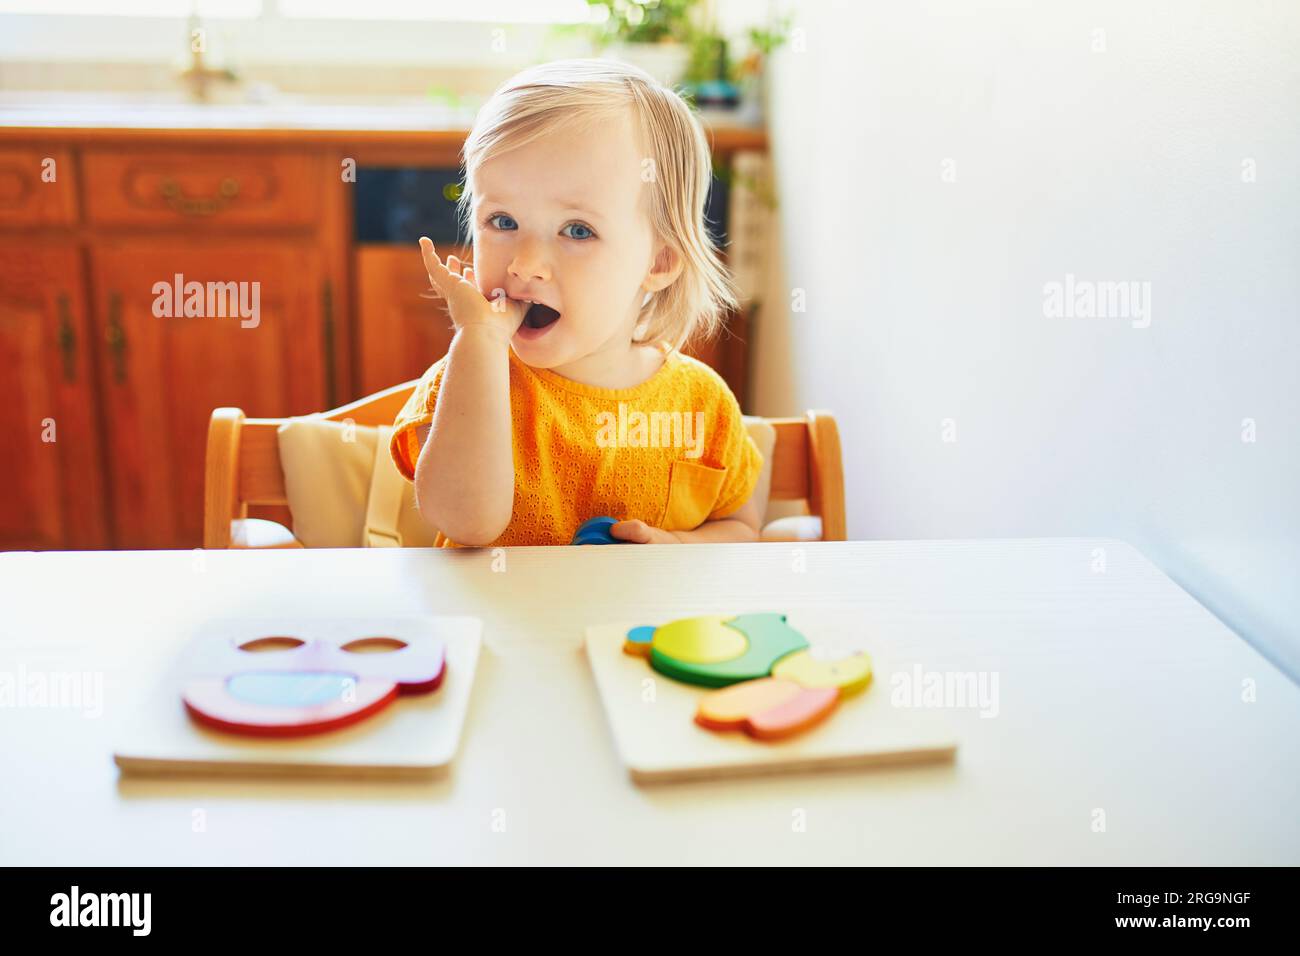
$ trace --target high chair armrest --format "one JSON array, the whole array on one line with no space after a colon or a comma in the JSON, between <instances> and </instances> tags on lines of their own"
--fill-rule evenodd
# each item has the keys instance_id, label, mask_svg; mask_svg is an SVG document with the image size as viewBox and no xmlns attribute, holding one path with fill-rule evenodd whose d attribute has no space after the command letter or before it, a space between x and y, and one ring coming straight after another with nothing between
<instances>
[{"instance_id":1,"label":"high chair armrest","mask_svg":"<svg viewBox=\"0 0 1300 956\"><path fill-rule=\"evenodd\" d=\"M223 407L214 409L210 418L206 444L204 498L204 547L210 549L222 549L230 547L229 533L231 520L245 513L243 509L236 507L239 473L241 434L245 418L244 413L238 408Z\"/></svg>"},{"instance_id":2,"label":"high chair armrest","mask_svg":"<svg viewBox=\"0 0 1300 956\"><path fill-rule=\"evenodd\" d=\"M819 541L823 540L823 527L821 517L813 515L795 515L776 519L764 526L760 533L760 540L766 542L786 542Z\"/></svg>"}]
</instances>

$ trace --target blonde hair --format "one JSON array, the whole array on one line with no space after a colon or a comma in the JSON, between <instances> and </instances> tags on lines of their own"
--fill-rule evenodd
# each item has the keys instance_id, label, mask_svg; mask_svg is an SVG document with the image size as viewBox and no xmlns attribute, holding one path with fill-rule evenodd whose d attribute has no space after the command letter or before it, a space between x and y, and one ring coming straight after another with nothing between
<instances>
[{"instance_id":1,"label":"blonde hair","mask_svg":"<svg viewBox=\"0 0 1300 956\"><path fill-rule=\"evenodd\" d=\"M478 167L492 156L525 145L563 124L611 117L631 108L652 171L649 216L656 239L671 246L680 258L683 270L671 284L651 296L638 317L639 340L666 340L678 349L693 339L710 337L721 328L724 311L739 305L734 285L705 227L705 205L711 181L711 151L698 118L680 96L637 67L604 59L569 59L542 64L522 71L498 88L480 110L461 152L465 177L457 209L468 235L473 235L471 183Z\"/></svg>"}]
</instances>

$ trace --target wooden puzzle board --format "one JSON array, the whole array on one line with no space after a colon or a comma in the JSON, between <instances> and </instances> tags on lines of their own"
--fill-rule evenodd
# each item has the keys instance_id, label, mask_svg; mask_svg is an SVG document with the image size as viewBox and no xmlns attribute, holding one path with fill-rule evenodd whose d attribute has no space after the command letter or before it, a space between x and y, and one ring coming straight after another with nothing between
<instances>
[{"instance_id":1,"label":"wooden puzzle board","mask_svg":"<svg viewBox=\"0 0 1300 956\"><path fill-rule=\"evenodd\" d=\"M820 770L953 759L958 745L941 711L897 708L890 705L889 675L893 670L889 648L880 638L857 642L821 620L815 623L790 613L787 621L807 638L814 651L864 649L873 656L873 683L862 693L846 698L822 723L790 739L768 742L755 740L742 733L716 733L693 723L697 701L709 689L678 682L653 670L647 659L623 653L625 632L637 624L664 624L670 619L592 626L586 628L586 651L620 758L638 784L730 776Z\"/></svg>"},{"instance_id":2,"label":"wooden puzzle board","mask_svg":"<svg viewBox=\"0 0 1300 956\"><path fill-rule=\"evenodd\" d=\"M472 687L481 643L481 620L471 617L433 616L425 617L342 619L233 619L210 622L179 647L174 662L141 705L139 713L115 749L114 760L124 773L170 774L264 774L358 778L381 777L427 777L446 767L456 755ZM402 695L383 710L351 726L315 735L281 739L248 737L210 729L196 723L184 710L180 689L188 672L185 648L215 630L239 642L269 635L346 640L364 635L389 635L400 639L435 634L446 643L446 674L440 687L429 694Z\"/></svg>"}]
</instances>

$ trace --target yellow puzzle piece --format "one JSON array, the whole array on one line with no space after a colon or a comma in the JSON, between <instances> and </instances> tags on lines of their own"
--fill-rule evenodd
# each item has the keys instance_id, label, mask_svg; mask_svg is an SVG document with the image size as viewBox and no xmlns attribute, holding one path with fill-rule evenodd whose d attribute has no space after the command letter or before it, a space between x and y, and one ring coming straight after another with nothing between
<instances>
[{"instance_id":1,"label":"yellow puzzle piece","mask_svg":"<svg viewBox=\"0 0 1300 956\"><path fill-rule=\"evenodd\" d=\"M733 619L732 615L722 616L703 616L677 620L657 628L653 636L653 647L660 653L685 663L706 664L730 660L743 654L749 645L744 634L734 628L727 626L722 622Z\"/></svg>"},{"instance_id":2,"label":"yellow puzzle piece","mask_svg":"<svg viewBox=\"0 0 1300 956\"><path fill-rule=\"evenodd\" d=\"M813 657L810 651L804 650L790 654L778 662L772 669L772 676L788 680L808 689L837 687L844 696L863 690L869 683L872 675L871 659L864 651L848 657L829 661L824 661Z\"/></svg>"}]
</instances>

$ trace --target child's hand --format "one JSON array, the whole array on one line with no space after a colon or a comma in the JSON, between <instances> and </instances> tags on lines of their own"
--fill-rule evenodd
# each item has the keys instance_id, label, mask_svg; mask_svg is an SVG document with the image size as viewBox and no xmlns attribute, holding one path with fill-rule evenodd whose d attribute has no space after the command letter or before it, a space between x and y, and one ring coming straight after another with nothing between
<instances>
[{"instance_id":1,"label":"child's hand","mask_svg":"<svg viewBox=\"0 0 1300 956\"><path fill-rule=\"evenodd\" d=\"M500 294L490 302L480 293L474 281L473 268L467 265L463 270L457 256L449 256L444 264L437 255L430 239L422 236L418 242L429 279L435 291L447 300L450 316L457 329L472 325L486 326L500 333L507 342L512 337L522 323L525 313L524 304Z\"/></svg>"},{"instance_id":2,"label":"child's hand","mask_svg":"<svg viewBox=\"0 0 1300 956\"><path fill-rule=\"evenodd\" d=\"M652 526L642 521L633 519L616 522L610 528L610 533L612 537L631 543L652 544L671 544L684 543L682 539L675 533Z\"/></svg>"}]
</instances>

